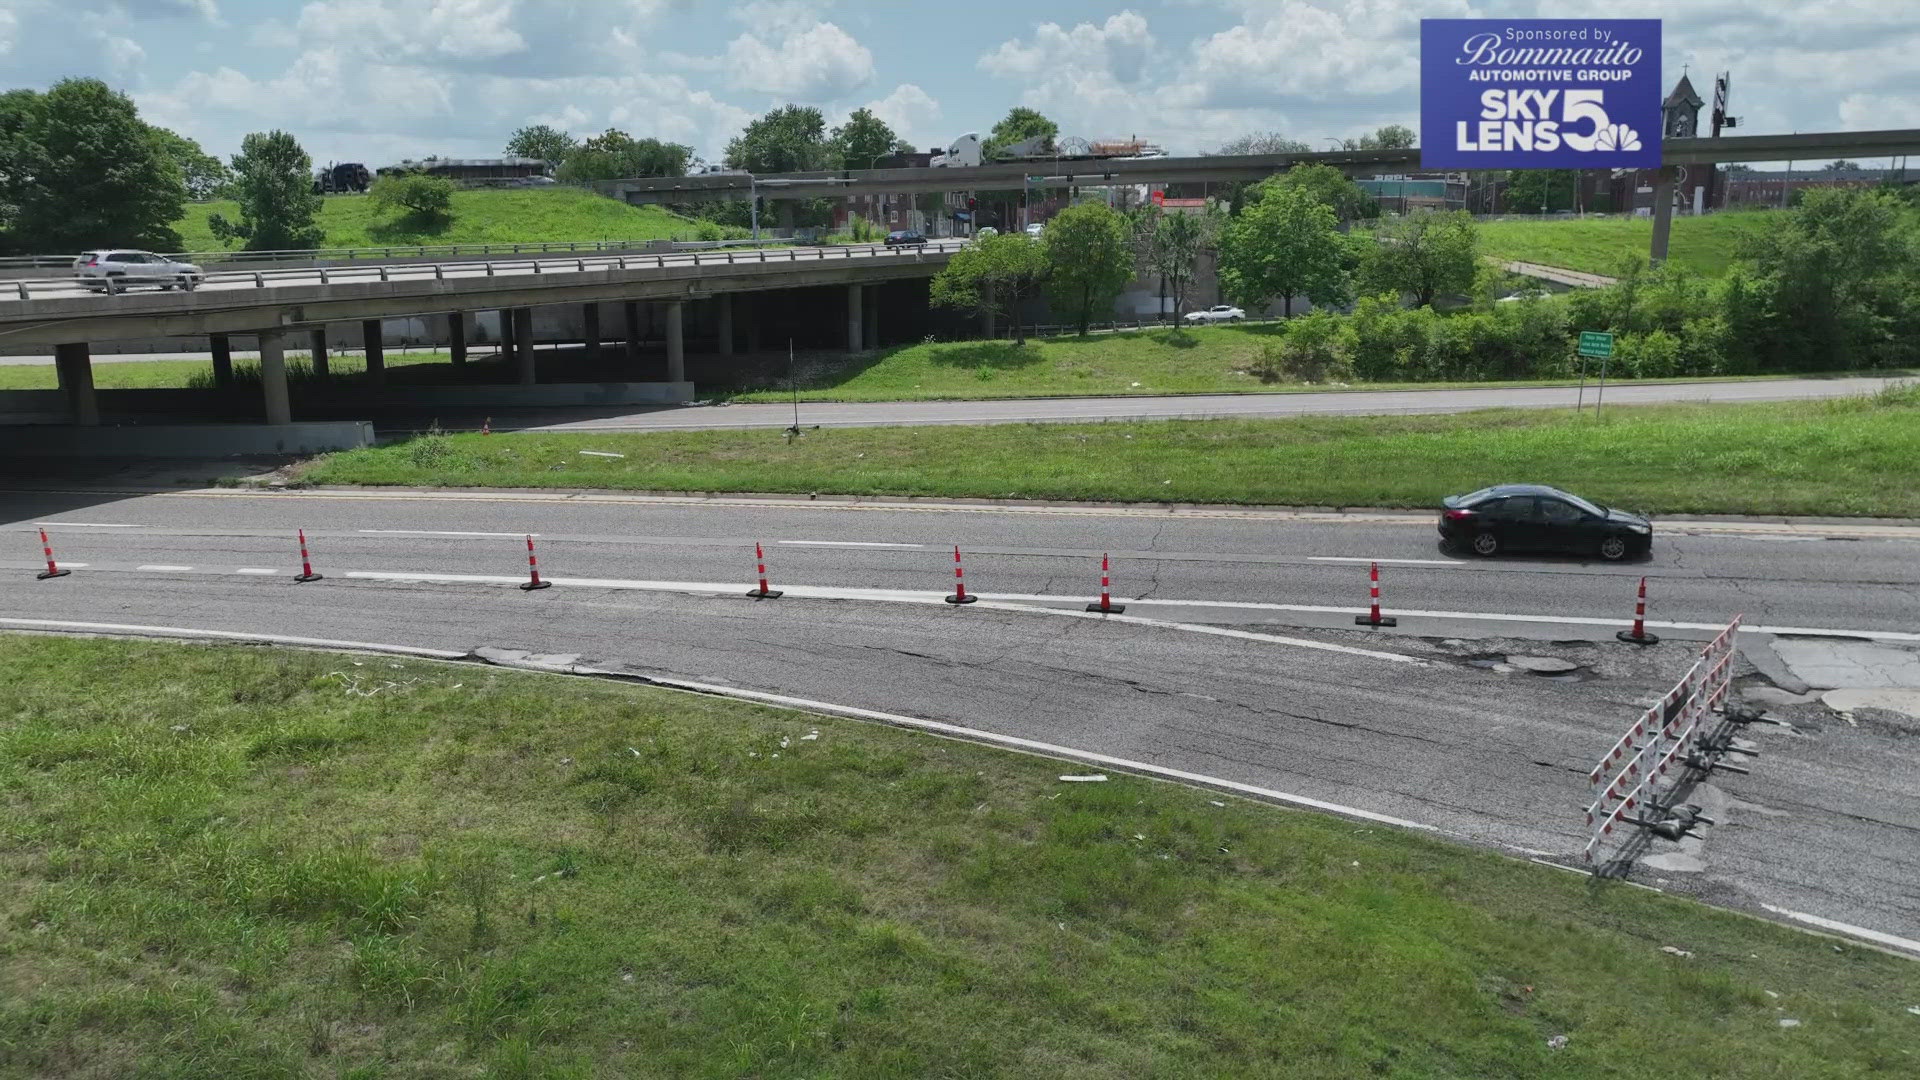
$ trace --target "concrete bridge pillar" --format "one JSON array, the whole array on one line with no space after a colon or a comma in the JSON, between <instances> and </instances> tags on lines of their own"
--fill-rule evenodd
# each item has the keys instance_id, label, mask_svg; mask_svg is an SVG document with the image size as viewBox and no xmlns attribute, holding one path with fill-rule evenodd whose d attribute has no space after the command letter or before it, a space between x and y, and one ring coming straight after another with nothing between
<instances>
[{"instance_id":1,"label":"concrete bridge pillar","mask_svg":"<svg viewBox=\"0 0 1920 1080\"><path fill-rule=\"evenodd\" d=\"M322 326L311 328L310 338L311 368L316 376L326 376L329 372L328 342L326 328Z\"/></svg>"},{"instance_id":2,"label":"concrete bridge pillar","mask_svg":"<svg viewBox=\"0 0 1920 1080\"><path fill-rule=\"evenodd\" d=\"M625 327L625 342L626 360L630 373L638 370L641 347L641 333L638 301L627 301L622 304Z\"/></svg>"},{"instance_id":3,"label":"concrete bridge pillar","mask_svg":"<svg viewBox=\"0 0 1920 1080\"><path fill-rule=\"evenodd\" d=\"M666 315L667 380L673 382L685 381L685 368L683 334L683 301L674 301L667 304Z\"/></svg>"},{"instance_id":4,"label":"concrete bridge pillar","mask_svg":"<svg viewBox=\"0 0 1920 1080\"><path fill-rule=\"evenodd\" d=\"M880 286L868 286L865 290L863 301L864 322L863 333L863 345L868 349L879 348L879 304Z\"/></svg>"},{"instance_id":5,"label":"concrete bridge pillar","mask_svg":"<svg viewBox=\"0 0 1920 1080\"><path fill-rule=\"evenodd\" d=\"M285 335L282 330L262 330L258 335L260 355L260 367L266 423L276 425L291 424L290 402L285 363Z\"/></svg>"},{"instance_id":6,"label":"concrete bridge pillar","mask_svg":"<svg viewBox=\"0 0 1920 1080\"><path fill-rule=\"evenodd\" d=\"M91 368L89 343L81 342L55 345L56 375L59 387L67 392L75 424L79 426L100 426L100 419Z\"/></svg>"},{"instance_id":7,"label":"concrete bridge pillar","mask_svg":"<svg viewBox=\"0 0 1920 1080\"><path fill-rule=\"evenodd\" d=\"M847 287L847 348L850 353L856 353L862 350L862 333L864 321L862 300L864 287L855 283Z\"/></svg>"},{"instance_id":8,"label":"concrete bridge pillar","mask_svg":"<svg viewBox=\"0 0 1920 1080\"><path fill-rule=\"evenodd\" d=\"M214 334L209 336L209 345L211 354L214 379L216 388L225 389L233 384L233 373L229 335L223 334Z\"/></svg>"},{"instance_id":9,"label":"concrete bridge pillar","mask_svg":"<svg viewBox=\"0 0 1920 1080\"><path fill-rule=\"evenodd\" d=\"M601 356L601 333L600 306L598 302L591 302L583 305L583 317L585 356L588 364L597 364Z\"/></svg>"},{"instance_id":10,"label":"concrete bridge pillar","mask_svg":"<svg viewBox=\"0 0 1920 1080\"><path fill-rule=\"evenodd\" d=\"M1676 174L1675 167L1668 165L1658 169L1653 192L1653 225L1650 255L1650 265L1656 269L1666 261L1668 254L1673 208L1673 199Z\"/></svg>"},{"instance_id":11,"label":"concrete bridge pillar","mask_svg":"<svg viewBox=\"0 0 1920 1080\"><path fill-rule=\"evenodd\" d=\"M368 383L376 388L385 384L384 351L382 320L377 319L362 320L361 325Z\"/></svg>"},{"instance_id":12,"label":"concrete bridge pillar","mask_svg":"<svg viewBox=\"0 0 1920 1080\"><path fill-rule=\"evenodd\" d=\"M722 293L716 297L718 312L718 354L723 357L732 357L734 353L734 332L733 299L731 294Z\"/></svg>"},{"instance_id":13,"label":"concrete bridge pillar","mask_svg":"<svg viewBox=\"0 0 1920 1080\"><path fill-rule=\"evenodd\" d=\"M498 351L502 359L512 361L515 355L515 333L513 309L499 309L498 315L499 337Z\"/></svg>"},{"instance_id":14,"label":"concrete bridge pillar","mask_svg":"<svg viewBox=\"0 0 1920 1080\"><path fill-rule=\"evenodd\" d=\"M455 312L448 315L448 335L451 360L452 364L459 366L466 364L467 356L465 325L465 312Z\"/></svg>"},{"instance_id":15,"label":"concrete bridge pillar","mask_svg":"<svg viewBox=\"0 0 1920 1080\"><path fill-rule=\"evenodd\" d=\"M511 323L519 385L533 385L536 381L536 373L531 308L523 307L511 310Z\"/></svg>"},{"instance_id":16,"label":"concrete bridge pillar","mask_svg":"<svg viewBox=\"0 0 1920 1080\"><path fill-rule=\"evenodd\" d=\"M741 313L742 320L745 324L745 341L746 349L749 354L757 354L761 347L760 323L759 318L761 302L754 294L743 294L740 301L744 309Z\"/></svg>"}]
</instances>

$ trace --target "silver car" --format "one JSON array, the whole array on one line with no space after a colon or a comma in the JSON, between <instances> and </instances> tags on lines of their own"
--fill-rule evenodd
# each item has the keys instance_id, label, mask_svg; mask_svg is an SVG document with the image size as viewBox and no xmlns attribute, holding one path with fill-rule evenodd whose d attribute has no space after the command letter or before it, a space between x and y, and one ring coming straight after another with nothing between
<instances>
[{"instance_id":1,"label":"silver car","mask_svg":"<svg viewBox=\"0 0 1920 1080\"><path fill-rule=\"evenodd\" d=\"M185 291L194 290L205 275L199 265L170 259L166 256L144 251L120 249L101 249L84 252L76 259L74 270L77 277L85 280L90 291L116 293L132 285L153 285L165 290L177 287Z\"/></svg>"},{"instance_id":2,"label":"silver car","mask_svg":"<svg viewBox=\"0 0 1920 1080\"><path fill-rule=\"evenodd\" d=\"M1208 309L1190 312L1183 316L1185 323L1193 324L1243 321L1246 315L1242 309L1228 305L1217 305Z\"/></svg>"}]
</instances>

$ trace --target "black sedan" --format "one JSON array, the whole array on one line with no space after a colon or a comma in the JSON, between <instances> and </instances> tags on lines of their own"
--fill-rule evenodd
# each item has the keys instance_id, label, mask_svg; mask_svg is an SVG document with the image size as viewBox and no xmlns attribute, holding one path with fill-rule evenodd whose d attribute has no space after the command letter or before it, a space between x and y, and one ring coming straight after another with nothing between
<instances>
[{"instance_id":1,"label":"black sedan","mask_svg":"<svg viewBox=\"0 0 1920 1080\"><path fill-rule=\"evenodd\" d=\"M1567 492L1541 485L1502 485L1444 499L1437 527L1443 543L1487 557L1506 551L1559 552L1598 556L1611 561L1647 555L1651 546L1652 526L1647 517L1597 505Z\"/></svg>"},{"instance_id":2,"label":"black sedan","mask_svg":"<svg viewBox=\"0 0 1920 1080\"><path fill-rule=\"evenodd\" d=\"M923 245L927 242L925 236L919 232L910 230L900 230L889 233L885 239L885 246L914 246Z\"/></svg>"}]
</instances>

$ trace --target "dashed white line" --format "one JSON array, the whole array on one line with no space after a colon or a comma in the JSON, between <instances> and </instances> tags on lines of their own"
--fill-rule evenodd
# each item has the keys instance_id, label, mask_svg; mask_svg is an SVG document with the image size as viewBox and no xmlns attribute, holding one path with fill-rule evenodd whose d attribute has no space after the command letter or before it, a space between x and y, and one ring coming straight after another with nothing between
<instances>
[{"instance_id":1,"label":"dashed white line","mask_svg":"<svg viewBox=\"0 0 1920 1080\"><path fill-rule=\"evenodd\" d=\"M136 566L137 571L160 572L185 572L193 570L193 566L152 564Z\"/></svg>"},{"instance_id":2,"label":"dashed white line","mask_svg":"<svg viewBox=\"0 0 1920 1080\"><path fill-rule=\"evenodd\" d=\"M234 571L235 574L246 575L263 576L276 575L282 572L277 570L268 568L239 568Z\"/></svg>"},{"instance_id":3,"label":"dashed white line","mask_svg":"<svg viewBox=\"0 0 1920 1080\"><path fill-rule=\"evenodd\" d=\"M35 522L36 526L43 527L75 527L98 528L137 528L146 527L139 524L95 523L60 521L51 521L49 522Z\"/></svg>"},{"instance_id":4,"label":"dashed white line","mask_svg":"<svg viewBox=\"0 0 1920 1080\"><path fill-rule=\"evenodd\" d=\"M507 538L520 538L530 535L538 537L539 533L474 532L470 531L381 529L361 529L356 531L362 534L385 535L451 536L456 537Z\"/></svg>"},{"instance_id":5,"label":"dashed white line","mask_svg":"<svg viewBox=\"0 0 1920 1080\"><path fill-rule=\"evenodd\" d=\"M1311 556L1307 561L1364 564L1373 563L1403 565L1423 565L1454 566L1463 565L1459 560L1447 560L1403 558L1342 557L1320 556Z\"/></svg>"},{"instance_id":6,"label":"dashed white line","mask_svg":"<svg viewBox=\"0 0 1920 1080\"><path fill-rule=\"evenodd\" d=\"M777 544L796 546L811 546L845 548L870 548L915 549L924 548L928 545L907 543L835 541L795 540L778 540Z\"/></svg>"}]
</instances>

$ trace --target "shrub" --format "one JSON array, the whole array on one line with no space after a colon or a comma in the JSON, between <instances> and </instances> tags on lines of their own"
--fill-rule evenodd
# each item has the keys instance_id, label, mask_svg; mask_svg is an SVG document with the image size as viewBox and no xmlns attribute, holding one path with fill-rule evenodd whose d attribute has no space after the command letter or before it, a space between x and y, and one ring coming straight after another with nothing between
<instances>
[{"instance_id":1,"label":"shrub","mask_svg":"<svg viewBox=\"0 0 1920 1080\"><path fill-rule=\"evenodd\" d=\"M424 219L451 220L454 185L449 180L416 172L401 174L388 174L376 180L369 193L374 205L382 209L397 209Z\"/></svg>"},{"instance_id":2,"label":"shrub","mask_svg":"<svg viewBox=\"0 0 1920 1080\"><path fill-rule=\"evenodd\" d=\"M1279 341L1265 345L1252 371L1266 381L1275 377L1306 383L1315 383L1349 377L1351 369L1347 359L1351 351L1352 335L1346 319L1323 310L1318 310L1287 322L1285 334Z\"/></svg>"}]
</instances>

